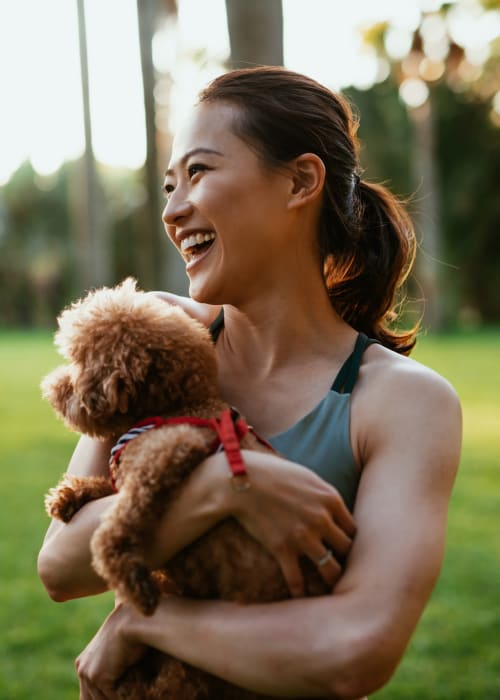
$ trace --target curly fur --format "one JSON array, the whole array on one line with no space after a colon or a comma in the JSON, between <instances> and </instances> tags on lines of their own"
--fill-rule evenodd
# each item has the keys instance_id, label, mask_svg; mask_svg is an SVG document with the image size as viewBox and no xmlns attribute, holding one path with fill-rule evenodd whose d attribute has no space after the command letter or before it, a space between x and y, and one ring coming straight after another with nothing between
<instances>
[{"instance_id":1,"label":"curly fur","mask_svg":"<svg viewBox=\"0 0 500 700\"><path fill-rule=\"evenodd\" d=\"M98 438L120 437L135 422L152 415L189 415L205 418L219 415L227 406L217 394L215 353L208 330L177 307L137 290L134 279L126 279L119 287L98 289L62 312L54 341L69 364L55 369L42 382L42 394L71 429ZM174 585L180 594L202 599L216 598L247 603L280 600L290 596L277 562L233 519L226 519L176 556L162 571L150 572L143 555L159 521L185 479L211 451L214 435L210 429L183 424L164 426L138 436L123 451L117 476L118 497L91 540L94 567L110 587L145 614L153 614L163 590ZM119 681L119 697L142 700L154 699L197 700L208 698L247 700L265 697L241 689L172 658L152 650ZM85 503L114 492L109 479L102 477L77 477L67 474L46 496L46 507L50 516L68 522ZM315 568L303 562L308 595L325 594L326 588ZM241 444L246 449L266 449L249 433Z\"/></svg>"}]
</instances>

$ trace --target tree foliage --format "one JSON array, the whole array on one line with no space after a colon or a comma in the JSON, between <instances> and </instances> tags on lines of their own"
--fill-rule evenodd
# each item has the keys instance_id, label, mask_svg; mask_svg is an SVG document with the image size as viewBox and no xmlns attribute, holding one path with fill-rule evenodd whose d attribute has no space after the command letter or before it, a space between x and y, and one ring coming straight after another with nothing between
<instances>
[{"instance_id":1,"label":"tree foliage","mask_svg":"<svg viewBox=\"0 0 500 700\"><path fill-rule=\"evenodd\" d=\"M23 164L0 191L0 326L53 326L56 315L63 306L84 293L77 273L81 251L73 235L71 209L79 195L81 162L76 161L65 164L55 175L48 178L40 178L29 163ZM140 173L101 169L100 174L104 188L110 228L112 267L112 282L116 282L127 275L134 275L142 282L142 234L147 220L146 197Z\"/></svg>"},{"instance_id":2,"label":"tree foliage","mask_svg":"<svg viewBox=\"0 0 500 700\"><path fill-rule=\"evenodd\" d=\"M420 23L413 32L408 53L395 56L390 38L394 29L389 22L380 22L364 30L364 39L389 66L389 78L367 92L351 91L354 101L360 106L362 115L361 135L366 145L364 156L370 173L394 180L397 192L414 193L412 205L415 211L425 211L419 222L424 247L419 259L429 262L431 257L425 251L426 228L433 230L438 242L430 248L437 251L437 260L432 261L439 301L445 300L445 313L448 323L456 320L462 309L471 310L484 321L500 320L500 297L494 287L500 271L500 249L497 232L500 228L500 205L497 190L500 148L500 40L491 30L489 42L478 43L481 31L486 37L485 26L498 26L498 0L458 0L453 3L443 3L438 11L422 14ZM432 173L420 171L417 148L427 148L427 161L432 167ZM470 35L463 30L466 25L470 27ZM425 177L432 179L426 186ZM413 159L413 174L409 163Z\"/></svg>"},{"instance_id":3,"label":"tree foliage","mask_svg":"<svg viewBox=\"0 0 500 700\"><path fill-rule=\"evenodd\" d=\"M500 38L491 43L489 54L478 71L463 63L464 50L453 44L446 58L446 70L440 77L427 83L432 104L433 153L440 203L440 228L442 243L439 257L443 283L447 292L448 318L454 320L462 308L471 307L486 321L500 322L500 296L495 285L500 273L500 199L497 192L500 179L500 114L492 109L492 98L500 89ZM80 179L81 163L68 163L52 178L41 178L25 163L0 191L0 325L51 325L62 306L85 291L79 281L78 271L82 255L72 223L81 200ZM361 114L362 161L368 178L385 181L397 194L410 199L410 210L417 211L422 204L422 194L414 166L414 131L410 111L401 100L399 92L403 59L390 59L391 71L385 80L366 91L351 89L346 92ZM151 263L144 242L144 231L150 228L144 172L113 171L99 166L99 178L103 185L110 234L111 264L111 283L133 273L144 287L149 287ZM282 2L239 3L235 0L226 0L232 6L234 27L238 10L241 17L255 6L259 11L253 26L257 33L266 9L274 13L273 32L281 32L281 23L276 21ZM366 29L365 39L388 61L385 38L390 28L387 22ZM257 45L251 57L243 57L233 28L233 61L260 62ZM480 0L487 11L500 9L500 0ZM417 53L425 47L417 29L411 50ZM460 0L442 7L439 14L444 15L460 4Z\"/></svg>"},{"instance_id":4,"label":"tree foliage","mask_svg":"<svg viewBox=\"0 0 500 700\"><path fill-rule=\"evenodd\" d=\"M461 93L452 92L444 81L432 87L433 115L435 134L435 160L441 202L440 213L442 244L439 262L450 324L454 322L462 309L474 309L486 322L498 322L500 318L500 295L496 284L500 274L500 199L497 192L500 179L500 131L489 118L489 104ZM367 177L385 181L395 193L408 200L409 209L414 215L420 208L419 183L415 181L411 166L412 148L412 130L405 107L398 98L398 85L390 77L367 92L351 89L346 93L361 114L359 134L362 144L361 156Z\"/></svg>"}]
</instances>

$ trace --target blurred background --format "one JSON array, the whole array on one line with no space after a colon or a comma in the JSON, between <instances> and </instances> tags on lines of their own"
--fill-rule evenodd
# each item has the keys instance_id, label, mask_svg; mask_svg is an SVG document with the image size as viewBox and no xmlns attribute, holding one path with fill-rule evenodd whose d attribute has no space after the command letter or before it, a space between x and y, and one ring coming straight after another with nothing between
<instances>
[{"instance_id":1,"label":"blurred background","mask_svg":"<svg viewBox=\"0 0 500 700\"><path fill-rule=\"evenodd\" d=\"M439 0L351 0L309 0L306 10L300 0L80 0L18 0L0 3L0 325L5 326L52 326L59 308L91 286L114 283L132 273L143 287L187 291L183 266L165 240L161 224L161 180L168 158L172 134L201 85L230 66L278 63L313 76L335 90L341 90L357 105L361 118L362 159L366 178L385 181L398 194L409 199L421 246L411 296L420 301L425 327L435 330L500 321L500 294L496 283L500 273L500 21L498 0L460 0L444 3Z\"/></svg>"},{"instance_id":2,"label":"blurred background","mask_svg":"<svg viewBox=\"0 0 500 700\"><path fill-rule=\"evenodd\" d=\"M59 362L51 342L56 317L63 306L95 285L113 284L133 274L143 289L188 290L183 263L169 246L161 224L161 186L172 137L200 87L229 67L277 63L307 74L348 97L359 113L364 178L381 181L409 202L419 241L417 264L409 285L411 322L421 317L423 329L414 356L450 379L460 395L464 412L464 454L450 509L448 548L442 576L402 665L388 687L376 695L385 700L500 700L500 493L498 473L500 449L500 288L500 0L208 0L0 0L0 484L3 506L0 510L0 698L67 700L79 696L72 661L90 639L113 603L109 595L58 605L49 601L36 575L36 556L47 524L42 495L62 474L77 439L62 426L39 397L39 378Z\"/></svg>"}]
</instances>

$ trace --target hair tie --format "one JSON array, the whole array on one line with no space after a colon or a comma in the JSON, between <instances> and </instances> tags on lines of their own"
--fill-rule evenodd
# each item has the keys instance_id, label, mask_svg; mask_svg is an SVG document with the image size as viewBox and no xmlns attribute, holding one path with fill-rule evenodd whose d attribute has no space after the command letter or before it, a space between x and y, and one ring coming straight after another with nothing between
<instances>
[{"instance_id":1,"label":"hair tie","mask_svg":"<svg viewBox=\"0 0 500 700\"><path fill-rule=\"evenodd\" d=\"M354 174L354 185L355 187L359 185L361 180L360 181L360 176L358 174Z\"/></svg>"}]
</instances>

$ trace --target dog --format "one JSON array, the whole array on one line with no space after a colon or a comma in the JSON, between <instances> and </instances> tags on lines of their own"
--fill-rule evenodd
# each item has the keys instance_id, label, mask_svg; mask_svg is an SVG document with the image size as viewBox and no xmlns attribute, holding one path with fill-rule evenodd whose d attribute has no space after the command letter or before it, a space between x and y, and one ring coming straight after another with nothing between
<instances>
[{"instance_id":1,"label":"dog","mask_svg":"<svg viewBox=\"0 0 500 700\"><path fill-rule=\"evenodd\" d=\"M99 289L62 311L54 341L68 363L52 371L41 383L42 393L70 429L95 438L119 441L112 451L109 477L78 477L68 474L45 496L48 515L66 522L87 502L115 493L118 497L90 540L94 569L119 596L146 615L152 615L163 592L174 589L180 595L201 599L221 599L243 603L270 602L291 597L277 561L233 518L225 519L174 557L160 571L150 572L144 554L159 522L193 470L219 446L225 449L229 473L237 489L252 487L241 457L240 448L267 451L273 448L258 437L239 414L220 398L217 386L217 368L215 350L208 330L178 307L137 289L135 280L129 278L116 287ZM118 695L129 700L167 699L184 700L216 699L256 700L265 696L246 691L152 649L118 681ZM328 593L328 588L309 561L302 562L308 596Z\"/></svg>"}]
</instances>

